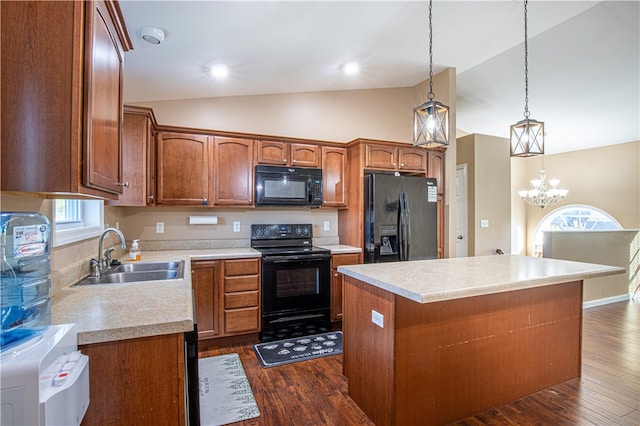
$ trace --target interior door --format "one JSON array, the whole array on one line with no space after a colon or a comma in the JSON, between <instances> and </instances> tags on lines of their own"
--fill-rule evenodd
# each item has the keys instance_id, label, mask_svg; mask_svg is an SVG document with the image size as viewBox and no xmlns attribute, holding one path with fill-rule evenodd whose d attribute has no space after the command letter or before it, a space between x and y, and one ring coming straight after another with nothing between
<instances>
[{"instance_id":1,"label":"interior door","mask_svg":"<svg viewBox=\"0 0 640 426\"><path fill-rule=\"evenodd\" d=\"M467 219L468 212L467 189L467 164L463 164L456 167L456 251L456 257L468 257L468 242L467 234L468 230Z\"/></svg>"}]
</instances>

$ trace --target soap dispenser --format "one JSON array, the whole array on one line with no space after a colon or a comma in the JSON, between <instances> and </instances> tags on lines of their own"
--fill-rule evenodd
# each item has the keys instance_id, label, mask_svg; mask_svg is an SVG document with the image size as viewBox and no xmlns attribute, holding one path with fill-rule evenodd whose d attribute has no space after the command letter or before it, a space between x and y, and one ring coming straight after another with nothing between
<instances>
[{"instance_id":1,"label":"soap dispenser","mask_svg":"<svg viewBox=\"0 0 640 426\"><path fill-rule=\"evenodd\" d=\"M134 239L132 243L129 253L129 260L132 261L139 261L141 258L141 251L138 244L139 240L140 239Z\"/></svg>"}]
</instances>

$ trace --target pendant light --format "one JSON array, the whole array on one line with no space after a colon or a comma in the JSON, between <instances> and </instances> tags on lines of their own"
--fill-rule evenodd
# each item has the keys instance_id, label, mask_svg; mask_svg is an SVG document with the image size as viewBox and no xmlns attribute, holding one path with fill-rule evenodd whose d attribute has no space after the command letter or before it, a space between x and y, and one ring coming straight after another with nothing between
<instances>
[{"instance_id":1,"label":"pendant light","mask_svg":"<svg viewBox=\"0 0 640 426\"><path fill-rule=\"evenodd\" d=\"M429 86L428 101L413 109L414 114L413 145L428 148L445 147L449 145L449 107L437 101L434 101L433 84L433 78L432 41L433 37L432 30L432 0L429 3Z\"/></svg>"},{"instance_id":2,"label":"pendant light","mask_svg":"<svg viewBox=\"0 0 640 426\"><path fill-rule=\"evenodd\" d=\"M525 38L524 42L525 58L525 100L524 119L511 126L510 137L511 157L530 157L544 154L544 123L529 118L528 101L528 56L527 5L528 1L524 0L524 32Z\"/></svg>"}]
</instances>

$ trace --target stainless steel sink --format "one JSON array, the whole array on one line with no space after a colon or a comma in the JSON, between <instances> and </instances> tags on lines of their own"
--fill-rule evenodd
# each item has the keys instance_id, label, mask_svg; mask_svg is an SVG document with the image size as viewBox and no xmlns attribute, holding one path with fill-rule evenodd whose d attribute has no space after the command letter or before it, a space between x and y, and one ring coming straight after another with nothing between
<instances>
[{"instance_id":1,"label":"stainless steel sink","mask_svg":"<svg viewBox=\"0 0 640 426\"><path fill-rule=\"evenodd\" d=\"M113 267L109 270L113 273L151 271L178 270L182 268L185 262L143 262L141 263L126 263Z\"/></svg>"},{"instance_id":2,"label":"stainless steel sink","mask_svg":"<svg viewBox=\"0 0 640 426\"><path fill-rule=\"evenodd\" d=\"M128 263L115 266L102 273L99 278L89 276L76 283L71 287L76 286L99 284L127 283L163 280L180 279L184 277L184 261L178 262L164 262Z\"/></svg>"}]
</instances>

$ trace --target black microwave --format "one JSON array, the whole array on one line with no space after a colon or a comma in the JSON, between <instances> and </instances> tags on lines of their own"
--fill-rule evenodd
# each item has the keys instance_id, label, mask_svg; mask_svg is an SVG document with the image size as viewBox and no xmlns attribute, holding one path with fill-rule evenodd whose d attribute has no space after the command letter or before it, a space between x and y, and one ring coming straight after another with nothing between
<instances>
[{"instance_id":1,"label":"black microwave","mask_svg":"<svg viewBox=\"0 0 640 426\"><path fill-rule=\"evenodd\" d=\"M303 168L257 165L255 175L256 206L295 206L318 207L322 204L322 170L315 168Z\"/></svg>"}]
</instances>

